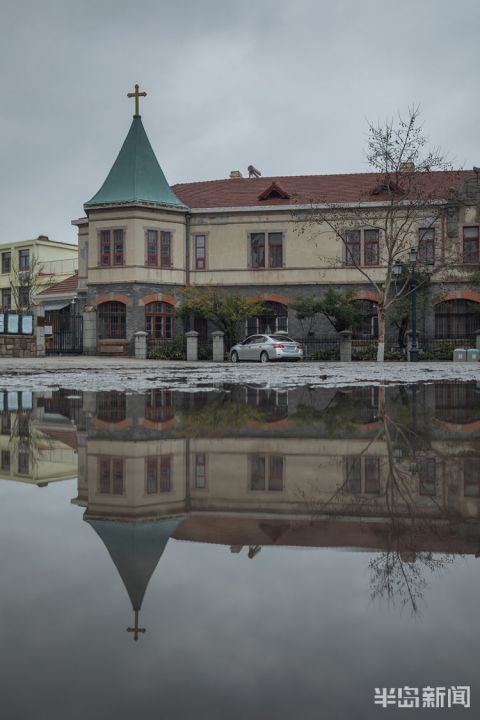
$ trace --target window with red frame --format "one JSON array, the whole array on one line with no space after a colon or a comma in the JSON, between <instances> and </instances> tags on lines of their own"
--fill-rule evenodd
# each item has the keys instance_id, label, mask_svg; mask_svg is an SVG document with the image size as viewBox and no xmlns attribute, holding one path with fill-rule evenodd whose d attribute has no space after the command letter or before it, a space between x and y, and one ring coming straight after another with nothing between
<instances>
[{"instance_id":1,"label":"window with red frame","mask_svg":"<svg viewBox=\"0 0 480 720\"><path fill-rule=\"evenodd\" d=\"M269 268L281 268L283 264L283 238L282 233L268 233L269 259Z\"/></svg>"},{"instance_id":2,"label":"window with red frame","mask_svg":"<svg viewBox=\"0 0 480 720\"><path fill-rule=\"evenodd\" d=\"M147 266L151 266L155 267L158 266L158 234L156 230L147 230Z\"/></svg>"},{"instance_id":3,"label":"window with red frame","mask_svg":"<svg viewBox=\"0 0 480 720\"><path fill-rule=\"evenodd\" d=\"M283 234L279 232L274 232L270 233L250 233L250 255L249 260L251 268L281 268L283 265Z\"/></svg>"},{"instance_id":4,"label":"window with red frame","mask_svg":"<svg viewBox=\"0 0 480 720\"><path fill-rule=\"evenodd\" d=\"M433 265L435 257L435 228L419 228L418 233L418 259L420 263L427 265Z\"/></svg>"},{"instance_id":5,"label":"window with red frame","mask_svg":"<svg viewBox=\"0 0 480 720\"><path fill-rule=\"evenodd\" d=\"M110 301L98 305L98 327L100 339L122 339L126 337L126 308L125 304L117 301Z\"/></svg>"},{"instance_id":6,"label":"window with red frame","mask_svg":"<svg viewBox=\"0 0 480 720\"><path fill-rule=\"evenodd\" d=\"M173 335L173 306L164 302L152 302L145 305L145 329L149 336L153 338L171 338Z\"/></svg>"},{"instance_id":7,"label":"window with red frame","mask_svg":"<svg viewBox=\"0 0 480 720\"><path fill-rule=\"evenodd\" d=\"M360 264L361 260L361 238L359 230L351 230L346 234L345 253L345 261L347 266L355 266Z\"/></svg>"},{"instance_id":8,"label":"window with red frame","mask_svg":"<svg viewBox=\"0 0 480 720\"><path fill-rule=\"evenodd\" d=\"M206 486L206 459L205 454L201 453L195 455L195 473L194 480L195 488L200 489L204 489Z\"/></svg>"},{"instance_id":9,"label":"window with red frame","mask_svg":"<svg viewBox=\"0 0 480 720\"><path fill-rule=\"evenodd\" d=\"M174 417L174 396L172 391L164 389L153 389L147 392L145 400L145 418L153 422L162 422L170 419Z\"/></svg>"},{"instance_id":10,"label":"window with red frame","mask_svg":"<svg viewBox=\"0 0 480 720\"><path fill-rule=\"evenodd\" d=\"M365 266L375 266L379 264L379 231L375 229L366 229L364 232L364 262Z\"/></svg>"},{"instance_id":11,"label":"window with red frame","mask_svg":"<svg viewBox=\"0 0 480 720\"><path fill-rule=\"evenodd\" d=\"M124 264L124 231L120 229L113 231L113 264L118 266Z\"/></svg>"},{"instance_id":12,"label":"window with red frame","mask_svg":"<svg viewBox=\"0 0 480 720\"><path fill-rule=\"evenodd\" d=\"M103 457L99 459L99 468L98 472L99 484L98 488L100 494L124 495L124 462L122 458Z\"/></svg>"},{"instance_id":13,"label":"window with red frame","mask_svg":"<svg viewBox=\"0 0 480 720\"><path fill-rule=\"evenodd\" d=\"M160 267L172 267L171 242L171 233L169 232L161 231L160 236Z\"/></svg>"},{"instance_id":14,"label":"window with red frame","mask_svg":"<svg viewBox=\"0 0 480 720\"><path fill-rule=\"evenodd\" d=\"M206 235L195 235L195 244L194 248L195 256L195 270L206 270Z\"/></svg>"},{"instance_id":15,"label":"window with red frame","mask_svg":"<svg viewBox=\"0 0 480 720\"><path fill-rule=\"evenodd\" d=\"M164 268L172 266L172 242L171 233L167 231L148 230L146 237L146 264L150 267L160 267Z\"/></svg>"},{"instance_id":16,"label":"window with red frame","mask_svg":"<svg viewBox=\"0 0 480 720\"><path fill-rule=\"evenodd\" d=\"M470 264L479 262L479 226L463 227L463 262Z\"/></svg>"},{"instance_id":17,"label":"window with red frame","mask_svg":"<svg viewBox=\"0 0 480 720\"><path fill-rule=\"evenodd\" d=\"M250 236L250 263L252 268L265 268L265 233L252 233Z\"/></svg>"},{"instance_id":18,"label":"window with red frame","mask_svg":"<svg viewBox=\"0 0 480 720\"><path fill-rule=\"evenodd\" d=\"M111 266L111 251L110 230L102 230L100 234L100 264L103 266Z\"/></svg>"},{"instance_id":19,"label":"window with red frame","mask_svg":"<svg viewBox=\"0 0 480 720\"><path fill-rule=\"evenodd\" d=\"M122 265L124 264L124 232L121 228L114 230L102 230L100 233L100 262L101 266Z\"/></svg>"}]
</instances>

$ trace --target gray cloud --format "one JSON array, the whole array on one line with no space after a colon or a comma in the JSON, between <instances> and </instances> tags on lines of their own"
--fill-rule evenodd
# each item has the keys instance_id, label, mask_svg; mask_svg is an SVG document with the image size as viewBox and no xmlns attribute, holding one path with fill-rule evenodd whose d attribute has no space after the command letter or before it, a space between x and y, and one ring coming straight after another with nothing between
<instances>
[{"instance_id":1,"label":"gray cloud","mask_svg":"<svg viewBox=\"0 0 480 720\"><path fill-rule=\"evenodd\" d=\"M81 215L83 202L93 195L103 181L126 135L133 109L125 94L138 82L149 92L142 106L145 128L170 183L224 177L232 168L244 170L252 161L265 174L297 174L361 171L366 169L364 154L366 118L379 121L414 102L421 102L426 133L459 164L468 167L479 162L478 135L477 56L480 7L475 0L459 0L455 6L433 0L377 1L340 0L334 4L316 0L245 0L186 0L174 2L139 0L134 4L121 0L23 0L3 4L0 32L0 88L1 242L11 242L44 233L59 240L74 240L70 219Z\"/></svg>"}]
</instances>

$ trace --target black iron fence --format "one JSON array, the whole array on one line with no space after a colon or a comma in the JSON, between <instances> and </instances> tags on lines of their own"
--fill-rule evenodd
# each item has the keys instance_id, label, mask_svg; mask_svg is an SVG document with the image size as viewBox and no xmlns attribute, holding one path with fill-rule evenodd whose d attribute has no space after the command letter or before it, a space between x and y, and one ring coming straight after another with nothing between
<instances>
[{"instance_id":1,"label":"black iron fence","mask_svg":"<svg viewBox=\"0 0 480 720\"><path fill-rule=\"evenodd\" d=\"M185 336L181 335L173 338L154 338L147 335L147 358L151 359L168 360L187 360L187 341Z\"/></svg>"},{"instance_id":2,"label":"black iron fence","mask_svg":"<svg viewBox=\"0 0 480 720\"><path fill-rule=\"evenodd\" d=\"M311 361L340 361L340 346L338 337L327 337L325 338L306 338L298 340L304 347L304 359Z\"/></svg>"}]
</instances>

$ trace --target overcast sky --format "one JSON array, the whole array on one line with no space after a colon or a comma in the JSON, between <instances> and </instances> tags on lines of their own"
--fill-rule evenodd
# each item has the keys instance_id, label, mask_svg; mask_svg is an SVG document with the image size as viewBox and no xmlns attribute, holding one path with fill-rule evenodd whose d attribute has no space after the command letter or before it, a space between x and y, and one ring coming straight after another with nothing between
<instances>
[{"instance_id":1,"label":"overcast sky","mask_svg":"<svg viewBox=\"0 0 480 720\"><path fill-rule=\"evenodd\" d=\"M0 176L0 243L7 243L46 234L57 240L75 241L75 233L69 221L83 215L83 205L101 186L129 129L134 103L125 96L137 81L149 94L141 106L142 120L169 183L225 178L232 169L245 170L251 162L265 175L311 174L366 171L364 154L367 120L380 121L420 102L426 133L459 166L480 165L480 97L478 92L480 4L477 0L328 0L101 0L1 0L0 31L1 93Z\"/></svg>"}]
</instances>

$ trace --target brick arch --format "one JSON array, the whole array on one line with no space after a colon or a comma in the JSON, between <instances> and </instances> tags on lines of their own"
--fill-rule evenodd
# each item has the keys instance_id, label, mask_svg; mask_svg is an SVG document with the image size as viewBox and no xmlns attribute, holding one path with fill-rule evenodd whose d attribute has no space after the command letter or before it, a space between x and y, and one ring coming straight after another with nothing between
<instances>
[{"instance_id":1,"label":"brick arch","mask_svg":"<svg viewBox=\"0 0 480 720\"><path fill-rule=\"evenodd\" d=\"M379 297L378 293L371 291L358 291L352 294L351 299L355 301L362 300L367 300L379 304Z\"/></svg>"},{"instance_id":2,"label":"brick arch","mask_svg":"<svg viewBox=\"0 0 480 720\"><path fill-rule=\"evenodd\" d=\"M252 300L261 301L274 302L288 306L289 301L289 297L278 294L272 293L268 293L260 293L254 296L250 296Z\"/></svg>"},{"instance_id":3,"label":"brick arch","mask_svg":"<svg viewBox=\"0 0 480 720\"><path fill-rule=\"evenodd\" d=\"M116 293L112 292L107 294L102 295L93 300L92 304L97 306L106 302L115 301L120 302L126 305L131 305L131 300L126 294Z\"/></svg>"},{"instance_id":4,"label":"brick arch","mask_svg":"<svg viewBox=\"0 0 480 720\"><path fill-rule=\"evenodd\" d=\"M434 305L438 304L442 302L454 300L466 300L475 302L480 303L480 294L472 291L452 291L442 294L440 294L433 298L433 303Z\"/></svg>"},{"instance_id":5,"label":"brick arch","mask_svg":"<svg viewBox=\"0 0 480 720\"><path fill-rule=\"evenodd\" d=\"M139 301L139 306L144 306L150 303L155 302L164 302L174 306L178 304L178 300L173 296L167 294L159 293L153 293L143 297Z\"/></svg>"}]
</instances>

